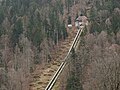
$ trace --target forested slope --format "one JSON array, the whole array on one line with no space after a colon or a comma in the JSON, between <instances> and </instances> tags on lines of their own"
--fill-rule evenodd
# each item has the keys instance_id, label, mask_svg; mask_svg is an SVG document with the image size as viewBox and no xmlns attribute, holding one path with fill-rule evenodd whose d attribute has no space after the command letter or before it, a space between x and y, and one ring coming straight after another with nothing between
<instances>
[{"instance_id":1,"label":"forested slope","mask_svg":"<svg viewBox=\"0 0 120 90\"><path fill-rule=\"evenodd\" d=\"M60 39L64 39L67 37L67 33L64 20L63 17L64 12L63 9L63 4L60 0L53 2L55 1L47 0L4 0L1 2L0 9L0 88L3 90L25 90L29 89L28 85L29 77L30 72L34 71L34 68L35 64L42 64L43 62L47 62L47 58L50 53L50 49L52 49L53 45L56 45Z\"/></svg>"},{"instance_id":2,"label":"forested slope","mask_svg":"<svg viewBox=\"0 0 120 90\"><path fill-rule=\"evenodd\" d=\"M87 14L89 18L89 24L90 24L89 28L85 28L85 30L82 36L81 37L81 41L79 46L79 50L76 53L74 52L71 58L71 61L70 66L71 66L70 70L70 74L68 79L67 82L66 90L119 90L120 88L120 43L120 1L118 0L89 0L90 9L88 14L87 12Z\"/></svg>"},{"instance_id":3,"label":"forested slope","mask_svg":"<svg viewBox=\"0 0 120 90\"><path fill-rule=\"evenodd\" d=\"M45 63L50 62L48 61L51 56L51 52L54 50L54 46L59 45L59 41L62 40L66 39L68 35L67 30L68 18L68 16L73 25L74 23L75 17L78 15L80 8L84 11L85 7L84 6L85 2L80 2L83 0L0 0L0 90L29 90L29 77L30 73L34 71L37 64L39 65L43 65Z\"/></svg>"}]
</instances>

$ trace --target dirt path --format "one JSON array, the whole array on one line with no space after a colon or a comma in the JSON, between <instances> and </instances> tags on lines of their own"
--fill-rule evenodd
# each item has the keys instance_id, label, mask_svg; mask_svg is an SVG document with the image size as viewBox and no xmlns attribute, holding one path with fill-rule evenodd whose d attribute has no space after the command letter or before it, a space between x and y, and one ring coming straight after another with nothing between
<instances>
[{"instance_id":1,"label":"dirt path","mask_svg":"<svg viewBox=\"0 0 120 90\"><path fill-rule=\"evenodd\" d=\"M38 66L36 71L35 72L31 74L31 79L29 87L30 85L30 89L28 90L44 90L47 85L51 79L53 75L54 75L61 63L64 58L67 54L67 52L68 52L73 40L74 40L74 38L76 34L76 32L75 32L70 35L69 36L65 41L61 42L61 46L60 46L58 51L56 53L56 51L52 53L53 58L51 59L53 59L52 62L51 62L48 64L43 68L38 68L41 66Z\"/></svg>"}]
</instances>

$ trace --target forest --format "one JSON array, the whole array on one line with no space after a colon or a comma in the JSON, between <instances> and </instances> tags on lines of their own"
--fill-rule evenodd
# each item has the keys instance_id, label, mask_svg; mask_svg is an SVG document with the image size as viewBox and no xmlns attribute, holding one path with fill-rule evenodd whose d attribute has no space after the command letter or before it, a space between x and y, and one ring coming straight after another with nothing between
<instances>
[{"instance_id":1,"label":"forest","mask_svg":"<svg viewBox=\"0 0 120 90\"><path fill-rule=\"evenodd\" d=\"M51 53L55 48L59 46L60 41L64 41L68 36L68 30L67 25L71 23L74 25L75 20L81 12L82 13L87 16L90 24L88 28L86 27L80 39L81 41L78 50L71 55L69 77L67 77L66 88L61 90L120 90L120 69L119 71L120 65L120 7L120 0L0 0L0 90L29 90L29 86L30 74L36 69L36 65L40 65L40 66L44 65L49 62L49 58L52 58ZM88 12L89 6L90 8Z\"/></svg>"},{"instance_id":2,"label":"forest","mask_svg":"<svg viewBox=\"0 0 120 90\"><path fill-rule=\"evenodd\" d=\"M63 6L62 0L53 1L49 0L4 0L0 1L0 90L28 90L29 88L29 77L30 73L34 71L37 64L42 65L40 64L47 63L48 57L49 56L51 55L50 50L52 50L55 45L57 45L60 40L64 40L68 36L67 31L65 24L65 19L63 18L64 10L63 8L67 8L65 5Z\"/></svg>"},{"instance_id":3,"label":"forest","mask_svg":"<svg viewBox=\"0 0 120 90\"><path fill-rule=\"evenodd\" d=\"M89 28L85 28L80 40L81 40L79 47L79 51L78 49L77 51L76 53L75 51L71 57L70 65L69 76L67 81L67 85L65 90L119 90L120 88L120 69L119 71L120 65L120 1L118 0L91 0L89 3L91 7L89 14L86 13L87 16L88 14L89 20L89 24L90 24Z\"/></svg>"}]
</instances>

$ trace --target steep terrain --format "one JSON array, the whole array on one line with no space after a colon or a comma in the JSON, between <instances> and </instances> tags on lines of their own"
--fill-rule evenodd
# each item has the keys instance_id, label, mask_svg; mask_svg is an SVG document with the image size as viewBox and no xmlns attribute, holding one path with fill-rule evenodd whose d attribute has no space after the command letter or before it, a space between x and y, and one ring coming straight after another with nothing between
<instances>
[{"instance_id":1,"label":"steep terrain","mask_svg":"<svg viewBox=\"0 0 120 90\"><path fill-rule=\"evenodd\" d=\"M119 0L90 0L89 5L91 6L89 13L87 14L89 17L90 27L86 29L86 33L81 37L81 42L79 46L79 50L75 53L74 53L72 58L71 56L71 61L70 66L71 68L69 72L69 76L67 80L66 90L119 90L120 88L120 76L119 72L120 64L120 36L120 4Z\"/></svg>"},{"instance_id":2,"label":"steep terrain","mask_svg":"<svg viewBox=\"0 0 120 90\"><path fill-rule=\"evenodd\" d=\"M0 3L0 89L5 90L27 90L29 89L29 85L31 78L29 77L35 77L33 76L35 75L31 76L35 71L35 73L40 70L43 74L44 70L42 72L41 68L46 68L48 63L48 67L52 65L50 64L59 57L63 52L63 50L58 51L60 48L65 49L65 53L69 49L65 47L69 47L69 41L65 41L68 40L72 41L72 37L71 39L68 38L72 36L70 36L69 31L71 31L67 28L68 22L68 18L73 25L74 26L74 21L80 10L84 12L85 8L85 1L89 1L87 0L80 2L83 0L1 0ZM66 42L68 44L62 46L62 42ZM76 29L73 27L73 31L74 30ZM61 59L64 57L60 57Z\"/></svg>"},{"instance_id":3,"label":"steep terrain","mask_svg":"<svg viewBox=\"0 0 120 90\"><path fill-rule=\"evenodd\" d=\"M71 45L73 41L75 34L74 32L72 36L67 38L67 39L60 44L63 44L59 47L60 49L56 52L58 53L54 52L53 53L54 57L53 55L54 60L51 61L53 62L51 62L44 67L45 68L39 69L41 68L36 69L36 71L34 71L32 75L30 76L32 76L31 79L32 80L30 84L30 89L33 90L44 90L47 85L52 78L55 73L60 65L63 59L64 59L67 54L67 52L68 52Z\"/></svg>"}]
</instances>

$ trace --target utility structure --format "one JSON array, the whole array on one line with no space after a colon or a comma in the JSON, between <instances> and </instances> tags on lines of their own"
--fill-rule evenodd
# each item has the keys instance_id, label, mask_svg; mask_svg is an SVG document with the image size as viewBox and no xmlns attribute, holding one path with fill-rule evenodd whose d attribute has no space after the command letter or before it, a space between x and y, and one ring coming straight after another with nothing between
<instances>
[{"instance_id":1,"label":"utility structure","mask_svg":"<svg viewBox=\"0 0 120 90\"><path fill-rule=\"evenodd\" d=\"M82 14L81 13L79 17L78 15L78 18L76 20L75 25L77 28L78 29L81 27L79 26L83 26L88 25L88 18Z\"/></svg>"},{"instance_id":2,"label":"utility structure","mask_svg":"<svg viewBox=\"0 0 120 90\"><path fill-rule=\"evenodd\" d=\"M72 44L66 56L63 61L54 75L50 81L45 89L46 90L52 90L52 89L55 84L57 80L64 68L65 68L66 64L68 64L67 61L71 54L73 49L76 51L78 47L80 41L80 37L82 33L85 26L86 24L87 26L88 20L87 22L87 17L83 16L79 16L76 20L78 24L79 25L75 27L79 27L78 30L77 35L76 35ZM81 24L82 22L82 26Z\"/></svg>"}]
</instances>

